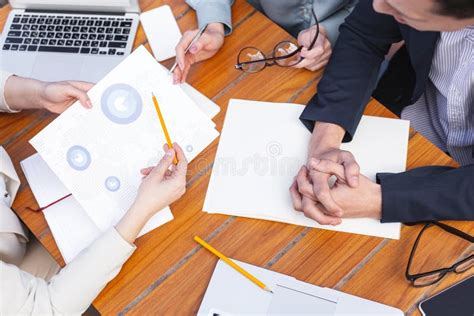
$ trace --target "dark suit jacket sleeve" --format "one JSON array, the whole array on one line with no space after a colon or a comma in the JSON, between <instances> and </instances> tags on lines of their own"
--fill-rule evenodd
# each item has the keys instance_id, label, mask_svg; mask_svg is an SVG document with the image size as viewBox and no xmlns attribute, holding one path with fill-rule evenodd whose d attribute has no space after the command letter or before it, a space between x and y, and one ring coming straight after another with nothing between
<instances>
[{"instance_id":1,"label":"dark suit jacket sleeve","mask_svg":"<svg viewBox=\"0 0 474 316\"><path fill-rule=\"evenodd\" d=\"M334 123L339 125L347 131L344 141L351 141L366 105L375 87L380 66L392 43L400 41L401 37L399 25L391 16L376 13L372 7L372 0L361 0L352 13L340 27L340 35L322 79L318 86L318 93L311 99L300 118L307 128L313 130L315 121Z\"/></svg>"},{"instance_id":2,"label":"dark suit jacket sleeve","mask_svg":"<svg viewBox=\"0 0 474 316\"><path fill-rule=\"evenodd\" d=\"M448 220L474 220L474 165L457 168L440 166L436 167L422 167L398 174L378 173L377 180L382 186L382 222L408 222Z\"/></svg>"}]
</instances>

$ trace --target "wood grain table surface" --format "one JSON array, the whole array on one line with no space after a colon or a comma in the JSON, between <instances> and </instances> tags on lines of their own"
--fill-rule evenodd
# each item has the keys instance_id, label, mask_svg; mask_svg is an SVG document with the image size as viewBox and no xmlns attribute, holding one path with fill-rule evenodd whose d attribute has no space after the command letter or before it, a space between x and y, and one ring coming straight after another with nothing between
<instances>
[{"instance_id":1,"label":"wood grain table surface","mask_svg":"<svg viewBox=\"0 0 474 316\"><path fill-rule=\"evenodd\" d=\"M202 208L218 144L218 138L190 164L187 182L187 194L170 206L176 219L136 240L138 248L119 274L103 291L93 304L102 315L115 314L181 314L196 314L218 259L192 241L195 234L209 241L218 249L230 257L295 277L303 281L332 288L399 308L409 315L419 315L416 303L467 276L450 274L437 284L422 288L414 288L405 280L404 273L409 253L420 226L402 226L400 241L303 227L280 223L204 213ZM288 34L243 0L237 0L233 8L233 33L227 38L221 51L213 58L192 68L188 81L222 108L214 120L221 132L229 98L306 104L316 91L322 73L288 68L270 67L257 74L246 74L233 69L239 49L248 46L256 46L269 53L277 42L291 38ZM33 154L34 150L27 142L57 116L41 111L25 111L17 114L0 114L0 143L11 156L22 183L13 208L21 219L62 266L64 263L43 215L26 210L37 205L20 167L20 161ZM411 130L407 163L408 169L428 165L445 165L456 166L455 162L419 134ZM447 239L438 235L437 244L442 244L442 255L431 247L423 247L419 252L427 258L420 265L421 270L444 267L473 249L456 238ZM182 31L196 27L196 13L182 0L141 0L140 4L143 12L165 4L170 5ZM388 117L396 117L373 99L364 114ZM473 222L449 222L459 228L473 235L474 226ZM150 50L144 31L140 26L134 46L143 45ZM11 8L5 5L0 11L0 26L2 27ZM167 60L163 65L170 67L174 60Z\"/></svg>"}]
</instances>

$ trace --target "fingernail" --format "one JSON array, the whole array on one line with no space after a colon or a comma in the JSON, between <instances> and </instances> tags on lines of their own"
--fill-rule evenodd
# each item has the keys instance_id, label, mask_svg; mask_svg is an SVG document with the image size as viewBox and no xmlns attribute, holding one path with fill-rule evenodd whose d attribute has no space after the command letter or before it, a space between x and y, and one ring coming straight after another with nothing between
<instances>
[{"instance_id":1,"label":"fingernail","mask_svg":"<svg viewBox=\"0 0 474 316\"><path fill-rule=\"evenodd\" d=\"M169 156L173 156L174 154L173 150L170 149L166 151L166 155Z\"/></svg>"},{"instance_id":2,"label":"fingernail","mask_svg":"<svg viewBox=\"0 0 474 316\"><path fill-rule=\"evenodd\" d=\"M198 48L194 45L191 46L189 51L192 53L196 53L197 49Z\"/></svg>"},{"instance_id":3,"label":"fingernail","mask_svg":"<svg viewBox=\"0 0 474 316\"><path fill-rule=\"evenodd\" d=\"M90 100L88 100L87 99L86 104L88 108L92 108L92 104Z\"/></svg>"}]
</instances>

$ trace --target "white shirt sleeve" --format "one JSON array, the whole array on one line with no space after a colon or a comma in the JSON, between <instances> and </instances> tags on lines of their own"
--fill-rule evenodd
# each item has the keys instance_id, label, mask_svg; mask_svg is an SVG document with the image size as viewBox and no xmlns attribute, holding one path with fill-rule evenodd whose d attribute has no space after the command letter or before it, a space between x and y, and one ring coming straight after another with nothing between
<instances>
[{"instance_id":1,"label":"white shirt sleeve","mask_svg":"<svg viewBox=\"0 0 474 316\"><path fill-rule=\"evenodd\" d=\"M56 314L79 315L86 310L101 291L119 272L122 266L132 254L136 248L122 238L115 228L111 228L94 242L91 246L84 250L55 276L49 282L31 275L19 269L15 266L0 262L0 315L37 314L58 315Z\"/></svg>"},{"instance_id":2,"label":"white shirt sleeve","mask_svg":"<svg viewBox=\"0 0 474 316\"><path fill-rule=\"evenodd\" d=\"M0 112L4 112L15 113L20 111L15 111L10 108L7 103L5 99L5 95L4 93L5 89L5 85L9 77L13 75L12 73L5 72L0 70Z\"/></svg>"}]
</instances>

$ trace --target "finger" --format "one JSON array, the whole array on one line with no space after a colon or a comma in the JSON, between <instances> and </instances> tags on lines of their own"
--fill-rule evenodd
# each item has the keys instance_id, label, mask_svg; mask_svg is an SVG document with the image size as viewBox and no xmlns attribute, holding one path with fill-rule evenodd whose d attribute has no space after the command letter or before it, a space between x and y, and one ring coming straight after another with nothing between
<instances>
[{"instance_id":1,"label":"finger","mask_svg":"<svg viewBox=\"0 0 474 316\"><path fill-rule=\"evenodd\" d=\"M316 63L306 68L311 71L315 71L319 70L323 68L327 65L328 61L328 59L321 59Z\"/></svg>"},{"instance_id":2,"label":"finger","mask_svg":"<svg viewBox=\"0 0 474 316\"><path fill-rule=\"evenodd\" d=\"M306 47L310 47L309 46L311 42L311 33L309 29L307 29L302 31L298 34L298 36L297 41L299 45Z\"/></svg>"},{"instance_id":3,"label":"finger","mask_svg":"<svg viewBox=\"0 0 474 316\"><path fill-rule=\"evenodd\" d=\"M315 170L324 173L334 175L338 178L338 180L345 182L346 181L345 177L345 173L344 166L340 164L330 160L325 159L321 160L316 159L312 158L309 163L309 166L311 170Z\"/></svg>"},{"instance_id":4,"label":"finger","mask_svg":"<svg viewBox=\"0 0 474 316\"><path fill-rule=\"evenodd\" d=\"M147 176L149 175L154 168L155 167L146 167L148 168L141 169L140 172L142 175Z\"/></svg>"},{"instance_id":5,"label":"finger","mask_svg":"<svg viewBox=\"0 0 474 316\"><path fill-rule=\"evenodd\" d=\"M191 62L189 62L185 64L185 67L182 73L181 79L180 83L184 83L186 81L188 73L189 73L191 66Z\"/></svg>"},{"instance_id":6,"label":"finger","mask_svg":"<svg viewBox=\"0 0 474 316\"><path fill-rule=\"evenodd\" d=\"M157 175L161 178L165 177L166 172L173 163L173 159L176 152L172 149L168 149L163 157L152 171L152 173Z\"/></svg>"},{"instance_id":7,"label":"finger","mask_svg":"<svg viewBox=\"0 0 474 316\"><path fill-rule=\"evenodd\" d=\"M296 179L296 181L299 193L305 196L314 200L315 198L313 191L313 188L308 178L308 173L306 167L303 166L298 173Z\"/></svg>"},{"instance_id":8,"label":"finger","mask_svg":"<svg viewBox=\"0 0 474 316\"><path fill-rule=\"evenodd\" d=\"M311 65L314 61L309 59L302 59L300 62L293 66L291 67L298 68L305 68Z\"/></svg>"},{"instance_id":9,"label":"finger","mask_svg":"<svg viewBox=\"0 0 474 316\"><path fill-rule=\"evenodd\" d=\"M302 49L300 55L306 59L311 59L315 61L319 60L323 55L324 53L325 52L323 47L315 45L311 50L309 50L305 48Z\"/></svg>"},{"instance_id":10,"label":"finger","mask_svg":"<svg viewBox=\"0 0 474 316\"><path fill-rule=\"evenodd\" d=\"M173 84L177 84L181 82L182 77L183 73L181 69L182 68L176 67L173 73Z\"/></svg>"},{"instance_id":11,"label":"finger","mask_svg":"<svg viewBox=\"0 0 474 316\"><path fill-rule=\"evenodd\" d=\"M316 200L320 202L326 209L328 213L334 216L340 217L343 215L343 211L341 207L335 202L331 195L328 180L330 176L328 174L312 170L310 172L310 176L313 183L313 189Z\"/></svg>"},{"instance_id":12,"label":"finger","mask_svg":"<svg viewBox=\"0 0 474 316\"><path fill-rule=\"evenodd\" d=\"M197 41L193 44L191 46L189 50L190 53L192 54L196 54L200 52L204 47L204 44L203 37L206 37L204 36Z\"/></svg>"},{"instance_id":13,"label":"finger","mask_svg":"<svg viewBox=\"0 0 474 316\"><path fill-rule=\"evenodd\" d=\"M321 209L316 206L315 202L305 197L303 197L302 203L303 211L306 217L310 218L323 225L337 225L341 223L341 219L340 218L324 214L324 213Z\"/></svg>"},{"instance_id":14,"label":"finger","mask_svg":"<svg viewBox=\"0 0 474 316\"><path fill-rule=\"evenodd\" d=\"M68 81L69 84L83 91L88 92L94 85L93 83L82 81Z\"/></svg>"},{"instance_id":15,"label":"finger","mask_svg":"<svg viewBox=\"0 0 474 316\"><path fill-rule=\"evenodd\" d=\"M343 164L345 172L345 177L349 186L353 187L357 187L359 183L360 168L354 157L351 152L345 151L341 151L339 155L340 157L340 162Z\"/></svg>"},{"instance_id":16,"label":"finger","mask_svg":"<svg viewBox=\"0 0 474 316\"><path fill-rule=\"evenodd\" d=\"M86 92L83 91L71 85L68 85L68 87L66 91L68 97L76 99L80 102L83 107L88 108L92 108L92 104Z\"/></svg>"},{"instance_id":17,"label":"finger","mask_svg":"<svg viewBox=\"0 0 474 316\"><path fill-rule=\"evenodd\" d=\"M298 192L298 188L297 184L296 179L295 179L289 189L293 204L294 209L301 212L302 210L302 197L300 193Z\"/></svg>"},{"instance_id":18,"label":"finger","mask_svg":"<svg viewBox=\"0 0 474 316\"><path fill-rule=\"evenodd\" d=\"M187 160L185 156L184 152L181 147L177 143L173 143L173 147L175 150L178 161L178 165L177 163L176 168L177 173L183 176L185 176L187 171L187 164L188 166Z\"/></svg>"},{"instance_id":19,"label":"finger","mask_svg":"<svg viewBox=\"0 0 474 316\"><path fill-rule=\"evenodd\" d=\"M185 65L185 51L189 44L191 43L194 36L198 31L199 30L191 30L193 31L188 31L184 33L178 44L175 49L176 53L176 61L181 69L184 69Z\"/></svg>"}]
</instances>

